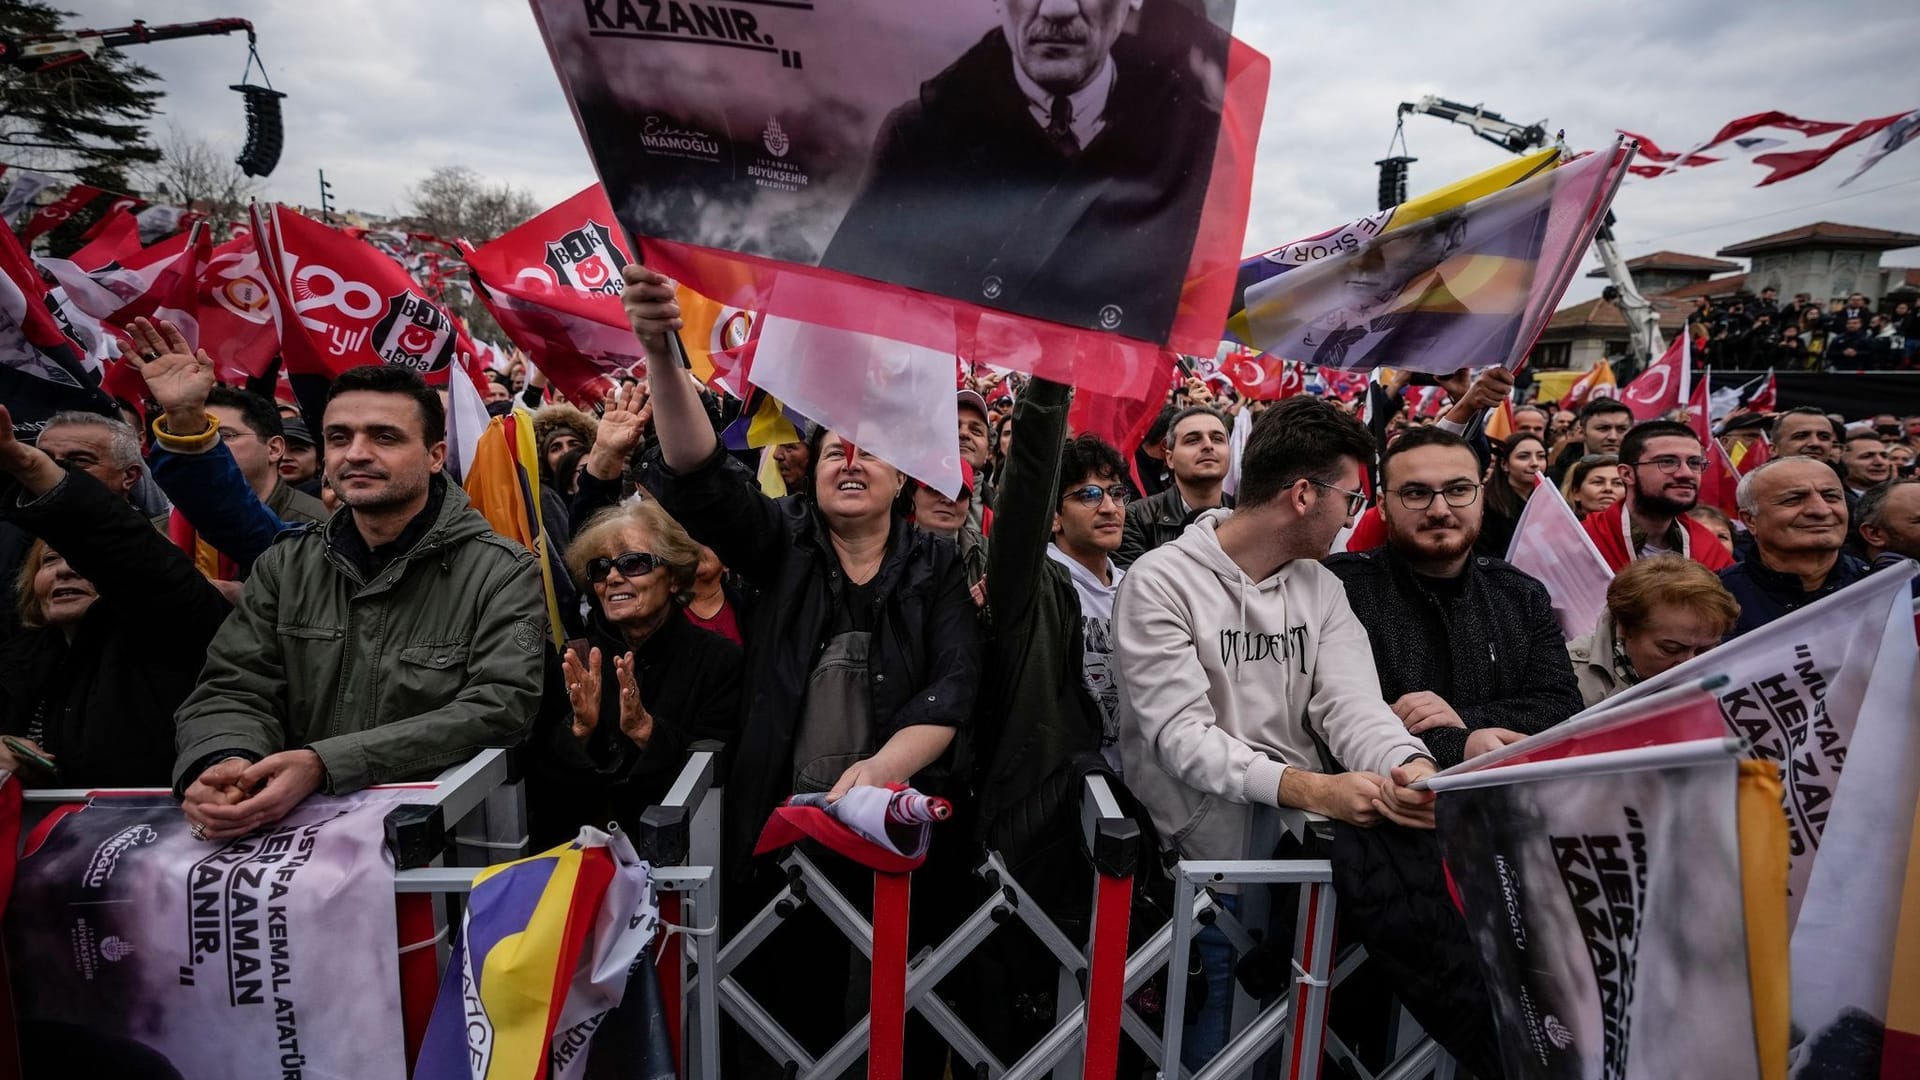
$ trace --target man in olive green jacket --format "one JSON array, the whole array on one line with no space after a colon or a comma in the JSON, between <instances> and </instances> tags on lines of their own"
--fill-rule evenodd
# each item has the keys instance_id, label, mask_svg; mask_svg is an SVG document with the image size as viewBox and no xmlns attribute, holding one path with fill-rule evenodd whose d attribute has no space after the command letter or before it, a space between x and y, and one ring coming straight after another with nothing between
<instances>
[{"instance_id":1,"label":"man in olive green jacket","mask_svg":"<svg viewBox=\"0 0 1920 1080\"><path fill-rule=\"evenodd\" d=\"M436 394L404 368L366 366L341 375L331 391L322 435L327 472L346 509L325 524L284 531L258 561L232 615L214 640L198 686L176 713L175 785L196 835L210 840L237 836L277 821L315 790L339 795L376 783L420 777L464 760L482 747L512 745L535 713L541 689L547 622L537 566L525 548L496 534L443 473L445 416ZM160 377L200 378L192 358L167 355L147 364L148 383L158 393L153 366L176 365Z\"/></svg>"}]
</instances>

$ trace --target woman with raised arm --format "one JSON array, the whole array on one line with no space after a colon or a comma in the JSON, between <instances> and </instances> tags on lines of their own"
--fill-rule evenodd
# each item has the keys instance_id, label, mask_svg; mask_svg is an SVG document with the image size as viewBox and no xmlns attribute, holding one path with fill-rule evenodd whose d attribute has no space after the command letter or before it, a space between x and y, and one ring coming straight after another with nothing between
<instances>
[{"instance_id":1,"label":"woman with raised arm","mask_svg":"<svg viewBox=\"0 0 1920 1080\"><path fill-rule=\"evenodd\" d=\"M669 341L683 325L672 281L642 265L629 265L623 302L647 355L652 419L659 446L640 467L640 481L695 540L712 548L724 564L761 591L746 634L743 716L725 794L725 856L730 877L759 885L729 890L729 907L765 900L777 877L770 859L752 859L753 844L774 807L792 793L826 791L833 800L854 786L910 783L929 794L960 797L967 772L965 728L973 711L981 652L977 620L957 548L910 525L893 510L905 475L834 430L816 430L810 440L811 472L799 495L769 499L723 450L696 388ZM941 873L935 862L963 863L964 831L937 832L923 882ZM787 1028L826 1040L845 1027L827 1024ZM801 995L825 1001L837 1021L838 995Z\"/></svg>"}]
</instances>

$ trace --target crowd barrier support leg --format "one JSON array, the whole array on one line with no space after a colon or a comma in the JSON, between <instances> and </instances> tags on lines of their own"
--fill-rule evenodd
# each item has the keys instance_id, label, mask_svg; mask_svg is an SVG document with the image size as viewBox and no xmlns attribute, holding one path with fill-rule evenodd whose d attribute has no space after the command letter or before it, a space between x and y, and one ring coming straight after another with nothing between
<instances>
[{"instance_id":1,"label":"crowd barrier support leg","mask_svg":"<svg viewBox=\"0 0 1920 1080\"><path fill-rule=\"evenodd\" d=\"M400 978L403 990L401 998L406 1060L409 1073L415 1066L438 990L439 978L436 944L438 935L434 895L422 893L403 893L395 896L398 931Z\"/></svg>"},{"instance_id":2,"label":"crowd barrier support leg","mask_svg":"<svg viewBox=\"0 0 1920 1080\"><path fill-rule=\"evenodd\" d=\"M904 1066L904 1042L906 977L911 874L875 873L874 881L870 1007L869 1077L873 1080L900 1080Z\"/></svg>"},{"instance_id":3,"label":"crowd barrier support leg","mask_svg":"<svg viewBox=\"0 0 1920 1080\"><path fill-rule=\"evenodd\" d=\"M1335 913L1335 896L1330 882L1313 882L1302 886L1294 949L1295 963L1300 969L1295 979L1292 1009L1292 1024L1285 1046L1289 1075L1296 1080L1314 1080L1318 1077L1325 1034L1327 1006L1334 968L1332 948Z\"/></svg>"},{"instance_id":4,"label":"crowd barrier support leg","mask_svg":"<svg viewBox=\"0 0 1920 1080\"><path fill-rule=\"evenodd\" d=\"M1081 804L1082 839L1096 875L1092 926L1085 993L1087 1022L1082 1062L1082 1080L1115 1080L1118 1064L1127 964L1127 940L1130 923L1132 891L1140 833L1137 823L1123 814L1104 777L1092 774L1086 778L1087 796Z\"/></svg>"},{"instance_id":5,"label":"crowd barrier support leg","mask_svg":"<svg viewBox=\"0 0 1920 1080\"><path fill-rule=\"evenodd\" d=\"M682 948L677 934L663 932L658 941L655 961L662 992L663 1009L674 1060L678 1062L686 1062L684 999L685 991L682 979ZM660 920L667 925L684 925L679 894L662 892L658 896Z\"/></svg>"}]
</instances>

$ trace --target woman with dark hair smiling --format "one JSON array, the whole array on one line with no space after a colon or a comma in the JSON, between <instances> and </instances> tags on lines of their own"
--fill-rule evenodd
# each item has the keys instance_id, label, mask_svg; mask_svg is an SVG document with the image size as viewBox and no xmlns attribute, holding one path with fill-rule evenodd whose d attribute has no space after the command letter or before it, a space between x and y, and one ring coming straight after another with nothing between
<instances>
[{"instance_id":1,"label":"woman with dark hair smiling","mask_svg":"<svg viewBox=\"0 0 1920 1080\"><path fill-rule=\"evenodd\" d=\"M1521 514L1549 460L1546 446L1541 437L1529 434L1514 434L1494 455L1485 490L1486 504L1481 532L1474 547L1479 555L1505 559Z\"/></svg>"}]
</instances>

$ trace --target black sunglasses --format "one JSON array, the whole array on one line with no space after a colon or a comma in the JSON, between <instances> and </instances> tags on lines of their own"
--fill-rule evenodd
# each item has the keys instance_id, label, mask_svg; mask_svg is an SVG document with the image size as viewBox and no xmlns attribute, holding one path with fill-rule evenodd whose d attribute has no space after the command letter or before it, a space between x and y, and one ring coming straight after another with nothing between
<instances>
[{"instance_id":1,"label":"black sunglasses","mask_svg":"<svg viewBox=\"0 0 1920 1080\"><path fill-rule=\"evenodd\" d=\"M650 552L628 552L612 557L595 557L586 563L587 576L590 582L596 584L604 582L612 570L617 569L623 577L630 579L640 578L652 572L660 563L660 559Z\"/></svg>"}]
</instances>

